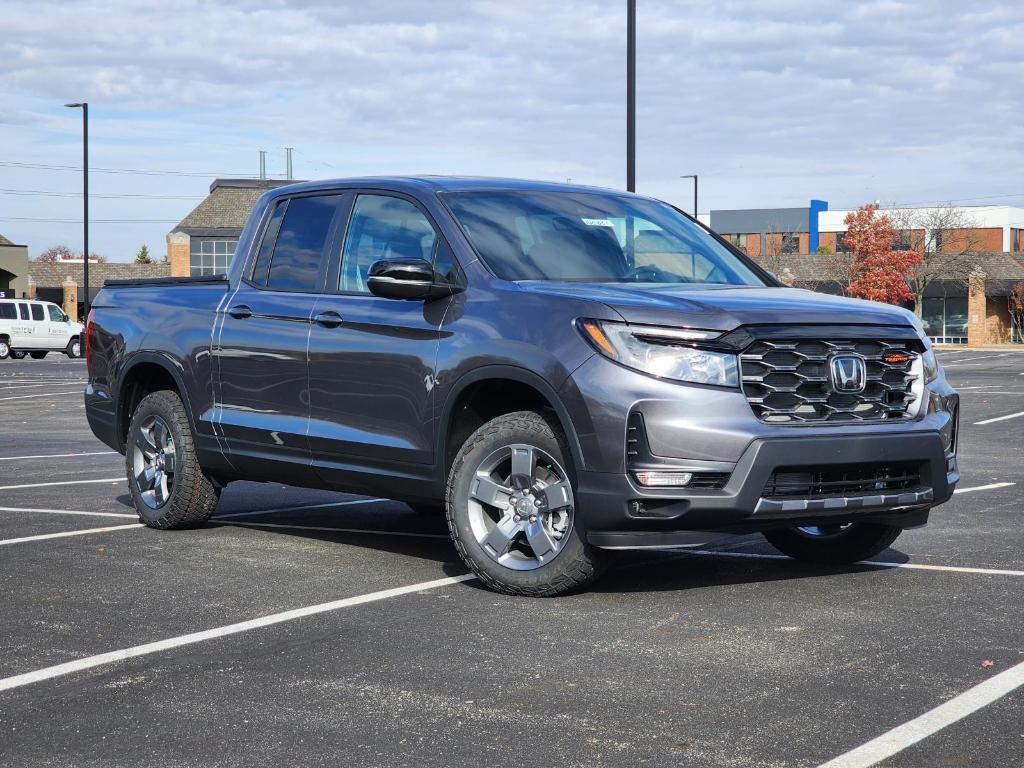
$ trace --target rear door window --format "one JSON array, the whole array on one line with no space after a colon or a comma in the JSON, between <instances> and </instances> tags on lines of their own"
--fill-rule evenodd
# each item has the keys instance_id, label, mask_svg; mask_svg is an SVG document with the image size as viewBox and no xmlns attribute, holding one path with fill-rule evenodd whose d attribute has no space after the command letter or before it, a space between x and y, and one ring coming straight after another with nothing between
<instances>
[{"instance_id":1,"label":"rear door window","mask_svg":"<svg viewBox=\"0 0 1024 768\"><path fill-rule=\"evenodd\" d=\"M341 199L341 195L323 195L291 199L284 214L276 240L264 284L272 290L300 292L314 292L318 287L326 245L330 235L333 221ZM259 285L261 276L257 274L261 266L258 257L253 279Z\"/></svg>"},{"instance_id":2,"label":"rear door window","mask_svg":"<svg viewBox=\"0 0 1024 768\"><path fill-rule=\"evenodd\" d=\"M31 310L32 320L37 321L44 321L44 316L43 307L38 304L30 304Z\"/></svg>"},{"instance_id":3,"label":"rear door window","mask_svg":"<svg viewBox=\"0 0 1024 768\"><path fill-rule=\"evenodd\" d=\"M20 303L19 305L20 320L30 320L29 306L27 303Z\"/></svg>"}]
</instances>

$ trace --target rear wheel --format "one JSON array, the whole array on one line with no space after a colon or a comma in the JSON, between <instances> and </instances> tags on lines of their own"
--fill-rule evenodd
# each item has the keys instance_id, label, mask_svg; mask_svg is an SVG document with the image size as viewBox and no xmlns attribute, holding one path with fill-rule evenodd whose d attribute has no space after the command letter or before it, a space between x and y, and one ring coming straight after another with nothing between
<instances>
[{"instance_id":1,"label":"rear wheel","mask_svg":"<svg viewBox=\"0 0 1024 768\"><path fill-rule=\"evenodd\" d=\"M451 467L448 484L447 520L456 548L467 566L492 590L513 595L554 596L584 587L599 575L602 554L586 542L584 532L576 517L570 456L563 433L557 423L539 412L523 411L497 417L476 430L463 445Z\"/></svg>"},{"instance_id":2,"label":"rear wheel","mask_svg":"<svg viewBox=\"0 0 1024 768\"><path fill-rule=\"evenodd\" d=\"M843 525L812 526L764 531L763 535L772 545L783 553L797 560L825 564L850 564L873 557L888 548L902 532L902 528L880 524L855 523Z\"/></svg>"},{"instance_id":3,"label":"rear wheel","mask_svg":"<svg viewBox=\"0 0 1024 768\"><path fill-rule=\"evenodd\" d=\"M67 356L68 357L73 359L81 357L81 344L79 338L77 337L71 339L64 351Z\"/></svg>"},{"instance_id":4,"label":"rear wheel","mask_svg":"<svg viewBox=\"0 0 1024 768\"><path fill-rule=\"evenodd\" d=\"M193 527L205 523L218 504L219 491L202 471L197 460L190 424L183 404L177 393L166 390L152 393L142 399L132 416L125 455L129 487L133 501L141 522L150 527L160 529L176 529Z\"/></svg>"},{"instance_id":5,"label":"rear wheel","mask_svg":"<svg viewBox=\"0 0 1024 768\"><path fill-rule=\"evenodd\" d=\"M0 338L0 359L5 359L10 355L11 351L9 343L7 339Z\"/></svg>"}]
</instances>

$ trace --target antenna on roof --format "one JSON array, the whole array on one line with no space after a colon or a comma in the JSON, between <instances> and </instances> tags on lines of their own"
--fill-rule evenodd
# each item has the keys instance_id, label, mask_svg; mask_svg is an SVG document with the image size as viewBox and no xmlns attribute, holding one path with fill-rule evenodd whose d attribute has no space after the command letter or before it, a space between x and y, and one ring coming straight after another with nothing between
<instances>
[{"instance_id":1,"label":"antenna on roof","mask_svg":"<svg viewBox=\"0 0 1024 768\"><path fill-rule=\"evenodd\" d=\"M266 150L259 150L260 163L259 168L259 180L266 180Z\"/></svg>"},{"instance_id":2,"label":"antenna on roof","mask_svg":"<svg viewBox=\"0 0 1024 768\"><path fill-rule=\"evenodd\" d=\"M289 147L286 147L286 178L289 180L293 180L293 169L292 158L293 148Z\"/></svg>"}]
</instances>

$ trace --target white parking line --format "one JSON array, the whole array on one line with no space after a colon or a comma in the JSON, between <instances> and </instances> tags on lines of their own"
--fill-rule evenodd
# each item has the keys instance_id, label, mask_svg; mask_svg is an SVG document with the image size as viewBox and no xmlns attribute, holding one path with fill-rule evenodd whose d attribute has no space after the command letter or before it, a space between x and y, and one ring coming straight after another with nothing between
<instances>
[{"instance_id":1,"label":"white parking line","mask_svg":"<svg viewBox=\"0 0 1024 768\"><path fill-rule=\"evenodd\" d=\"M447 586L475 579L472 573L427 581L342 599L269 615L220 627L96 655L22 674L0 679L0 692L128 659L241 633L310 616Z\"/></svg>"},{"instance_id":2,"label":"white parking line","mask_svg":"<svg viewBox=\"0 0 1024 768\"><path fill-rule=\"evenodd\" d=\"M95 452L67 453L61 454L37 455L32 455L5 457L0 457L0 461L6 461L53 458L65 458L116 454L116 451L97 451Z\"/></svg>"},{"instance_id":3,"label":"white parking line","mask_svg":"<svg viewBox=\"0 0 1024 768\"><path fill-rule=\"evenodd\" d=\"M2 540L0 540L0 546L18 544L29 542L85 535L143 527L142 523L135 523L133 524L69 531Z\"/></svg>"},{"instance_id":4,"label":"white parking line","mask_svg":"<svg viewBox=\"0 0 1024 768\"><path fill-rule=\"evenodd\" d=\"M838 757L823 764L820 768L869 768L972 714L1016 690L1024 684L1024 663L1020 663L973 687L933 709Z\"/></svg>"},{"instance_id":5,"label":"white parking line","mask_svg":"<svg viewBox=\"0 0 1024 768\"><path fill-rule=\"evenodd\" d=\"M984 425L1020 417L1024 415L1024 411L1007 415L975 422L973 423L976 425Z\"/></svg>"},{"instance_id":6,"label":"white parking line","mask_svg":"<svg viewBox=\"0 0 1024 768\"><path fill-rule=\"evenodd\" d=\"M985 355L975 357L965 358L957 358L954 362L954 364L959 364L964 362L980 360L985 360L1005 357L1010 353L1001 353L1003 354Z\"/></svg>"},{"instance_id":7,"label":"white parking line","mask_svg":"<svg viewBox=\"0 0 1024 768\"><path fill-rule=\"evenodd\" d=\"M977 491L997 489L1000 488L1013 486L1017 484L1013 482L999 482L986 485L963 488L959 488L954 491L954 494L958 494Z\"/></svg>"},{"instance_id":8,"label":"white parking line","mask_svg":"<svg viewBox=\"0 0 1024 768\"><path fill-rule=\"evenodd\" d=\"M886 568L918 570L989 575L1024 577L1024 571L1016 570L936 565L917 563L897 563L886 561L860 561L855 565L861 565ZM692 550L680 548L677 550L681 555L714 556L730 558L781 561L793 560L786 555L737 552L720 550Z\"/></svg>"},{"instance_id":9,"label":"white parking line","mask_svg":"<svg viewBox=\"0 0 1024 768\"><path fill-rule=\"evenodd\" d=\"M372 535L404 537L423 538L450 539L450 534L436 534L416 532L379 530L354 528L331 527L325 526L309 526L293 524L280 524L253 522L228 522L224 524L240 527L253 527L277 529L289 529L349 533Z\"/></svg>"},{"instance_id":10,"label":"white parking line","mask_svg":"<svg viewBox=\"0 0 1024 768\"><path fill-rule=\"evenodd\" d=\"M63 486L70 485L103 483L126 482L126 477L118 477L116 478L94 479L85 480L61 481L42 483L24 484L0 486L0 490L7 490L42 487Z\"/></svg>"},{"instance_id":11,"label":"white parking line","mask_svg":"<svg viewBox=\"0 0 1024 768\"><path fill-rule=\"evenodd\" d=\"M0 401L7 401L29 399L65 395L82 395L82 388L77 388L79 389L61 392L50 392L39 394L23 395L7 397L0 397Z\"/></svg>"},{"instance_id":12,"label":"white parking line","mask_svg":"<svg viewBox=\"0 0 1024 768\"><path fill-rule=\"evenodd\" d=\"M75 382L70 382L66 380L41 383L18 383L12 384L0 383L0 392L17 389L32 388L69 386ZM80 382L84 386L87 382Z\"/></svg>"},{"instance_id":13,"label":"white parking line","mask_svg":"<svg viewBox=\"0 0 1024 768\"><path fill-rule=\"evenodd\" d=\"M0 507L0 512L21 512L64 515L81 516L92 516L111 517L137 519L138 515L134 514L94 512L86 511L63 510L39 508Z\"/></svg>"}]
</instances>

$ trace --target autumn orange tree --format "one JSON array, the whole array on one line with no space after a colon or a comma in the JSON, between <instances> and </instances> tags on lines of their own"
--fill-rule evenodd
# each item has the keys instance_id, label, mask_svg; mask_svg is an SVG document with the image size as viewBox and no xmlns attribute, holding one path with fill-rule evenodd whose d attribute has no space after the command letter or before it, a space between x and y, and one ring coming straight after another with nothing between
<instances>
[{"instance_id":1,"label":"autumn orange tree","mask_svg":"<svg viewBox=\"0 0 1024 768\"><path fill-rule=\"evenodd\" d=\"M849 280L848 295L891 304L899 304L914 297L914 293L907 281L915 266L922 262L922 254L909 250L893 250L893 244L897 236L897 231L888 215L878 215L878 204L867 204L848 214L845 219L847 231L843 242L852 254L847 266Z\"/></svg>"}]
</instances>

